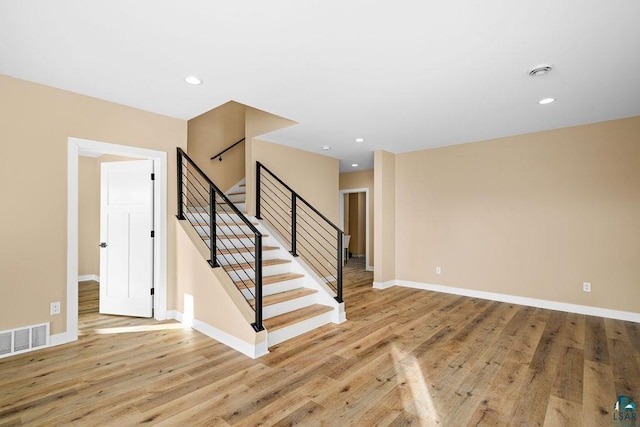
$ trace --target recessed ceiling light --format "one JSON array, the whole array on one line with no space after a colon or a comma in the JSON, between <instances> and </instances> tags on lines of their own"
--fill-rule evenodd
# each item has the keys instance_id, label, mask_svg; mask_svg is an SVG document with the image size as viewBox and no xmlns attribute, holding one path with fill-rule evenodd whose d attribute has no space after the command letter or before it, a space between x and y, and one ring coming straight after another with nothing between
<instances>
[{"instance_id":1,"label":"recessed ceiling light","mask_svg":"<svg viewBox=\"0 0 640 427\"><path fill-rule=\"evenodd\" d=\"M354 167L358 167L358 164L356 163L354 163L350 166Z\"/></svg>"},{"instance_id":2,"label":"recessed ceiling light","mask_svg":"<svg viewBox=\"0 0 640 427\"><path fill-rule=\"evenodd\" d=\"M360 143L364 142L364 138L357 138L356 137L355 142Z\"/></svg>"},{"instance_id":3,"label":"recessed ceiling light","mask_svg":"<svg viewBox=\"0 0 640 427\"><path fill-rule=\"evenodd\" d=\"M199 85L203 83L203 81L199 78L195 76L191 75L184 77L184 81L188 84L193 85Z\"/></svg>"},{"instance_id":4,"label":"recessed ceiling light","mask_svg":"<svg viewBox=\"0 0 640 427\"><path fill-rule=\"evenodd\" d=\"M555 98L544 98L537 102L542 105L553 103L555 100Z\"/></svg>"},{"instance_id":5,"label":"recessed ceiling light","mask_svg":"<svg viewBox=\"0 0 640 427\"><path fill-rule=\"evenodd\" d=\"M325 145L321 147L321 149L327 151L327 150L331 150L331 147L327 145Z\"/></svg>"}]
</instances>

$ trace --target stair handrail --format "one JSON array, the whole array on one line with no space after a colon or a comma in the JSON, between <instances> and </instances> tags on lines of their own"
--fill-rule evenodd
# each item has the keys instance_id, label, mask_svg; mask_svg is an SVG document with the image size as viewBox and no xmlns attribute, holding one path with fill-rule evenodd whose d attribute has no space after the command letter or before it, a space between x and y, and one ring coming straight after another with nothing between
<instances>
[{"instance_id":1,"label":"stair handrail","mask_svg":"<svg viewBox=\"0 0 640 427\"><path fill-rule=\"evenodd\" d=\"M336 231L337 250L336 255L337 272L336 275L336 302L343 303L343 256L344 254L343 241L344 232L316 208L308 202L287 184L264 165L258 161L256 163L256 199L255 210L257 219L262 219L261 210L261 169L266 172L288 191L291 193L291 249L290 253L294 256L297 256L297 202L300 201L320 217L325 223Z\"/></svg>"},{"instance_id":2,"label":"stair handrail","mask_svg":"<svg viewBox=\"0 0 640 427\"><path fill-rule=\"evenodd\" d=\"M222 155L236 146L245 141L245 137L243 137L243 138L231 145L217 154L211 157L210 160L217 158L220 160L218 161L222 161Z\"/></svg>"},{"instance_id":3,"label":"stair handrail","mask_svg":"<svg viewBox=\"0 0 640 427\"><path fill-rule=\"evenodd\" d=\"M183 199L184 174L183 169L183 160L187 161L200 177L210 188L209 197L210 241L210 257L209 263L213 268L220 267L217 261L215 240L216 236L215 229L216 225L215 195L219 196L222 200L242 221L251 231L255 237L254 245L255 249L255 323L252 325L255 331L260 331L264 329L263 323L262 278L262 234L251 222L220 189L184 151L179 147L177 147L177 193L178 209L177 218L180 220L185 220Z\"/></svg>"}]
</instances>

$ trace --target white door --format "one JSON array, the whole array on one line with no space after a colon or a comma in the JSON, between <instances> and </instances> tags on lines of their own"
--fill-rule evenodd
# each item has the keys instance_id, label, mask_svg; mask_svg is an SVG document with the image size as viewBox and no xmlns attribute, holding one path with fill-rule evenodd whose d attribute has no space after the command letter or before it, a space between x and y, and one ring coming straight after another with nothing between
<instances>
[{"instance_id":1,"label":"white door","mask_svg":"<svg viewBox=\"0 0 640 427\"><path fill-rule=\"evenodd\" d=\"M100 233L101 237L100 278L100 313L144 317L151 317L153 304L152 292L153 286L153 178L153 160L141 160L139 161L107 162L101 164L101 216Z\"/></svg>"}]
</instances>

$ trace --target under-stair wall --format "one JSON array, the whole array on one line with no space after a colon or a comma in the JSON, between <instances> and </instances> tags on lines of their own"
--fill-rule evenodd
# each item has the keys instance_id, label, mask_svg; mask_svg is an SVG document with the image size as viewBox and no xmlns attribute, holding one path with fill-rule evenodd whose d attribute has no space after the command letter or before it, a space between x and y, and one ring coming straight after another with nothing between
<instances>
[{"instance_id":1,"label":"under-stair wall","mask_svg":"<svg viewBox=\"0 0 640 427\"><path fill-rule=\"evenodd\" d=\"M176 237L177 247L177 306L182 308L171 313L172 317L217 340L253 358L258 357L267 353L266 331L256 332L251 326L253 319L253 313L247 306L245 300L226 273L220 268L211 268L206 261L208 249L199 237L196 230L186 221L175 220L178 224Z\"/></svg>"}]
</instances>

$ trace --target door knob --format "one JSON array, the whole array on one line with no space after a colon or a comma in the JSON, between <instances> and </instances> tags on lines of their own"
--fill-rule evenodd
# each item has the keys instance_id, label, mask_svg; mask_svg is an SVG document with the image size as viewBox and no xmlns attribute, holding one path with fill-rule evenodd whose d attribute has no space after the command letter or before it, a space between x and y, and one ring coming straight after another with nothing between
<instances>
[{"instance_id":1,"label":"door knob","mask_svg":"<svg viewBox=\"0 0 640 427\"><path fill-rule=\"evenodd\" d=\"M107 247L107 243L105 242L101 242L99 246L102 248L106 248Z\"/></svg>"}]
</instances>

